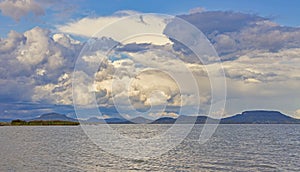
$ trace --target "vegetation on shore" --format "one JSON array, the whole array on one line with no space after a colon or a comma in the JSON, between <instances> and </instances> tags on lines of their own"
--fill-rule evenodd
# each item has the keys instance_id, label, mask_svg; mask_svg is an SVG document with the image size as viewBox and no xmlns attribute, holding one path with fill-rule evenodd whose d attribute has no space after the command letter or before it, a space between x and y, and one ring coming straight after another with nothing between
<instances>
[{"instance_id":1,"label":"vegetation on shore","mask_svg":"<svg viewBox=\"0 0 300 172\"><path fill-rule=\"evenodd\" d=\"M13 126L33 126L50 125L77 125L81 124L79 122L67 121L61 121L57 120L49 121L41 121L43 120L35 121L30 121L26 122L28 121L18 120L15 120L11 121L10 125Z\"/></svg>"},{"instance_id":2,"label":"vegetation on shore","mask_svg":"<svg viewBox=\"0 0 300 172\"><path fill-rule=\"evenodd\" d=\"M4 122L0 122L0 126L9 126L10 124L11 123Z\"/></svg>"}]
</instances>

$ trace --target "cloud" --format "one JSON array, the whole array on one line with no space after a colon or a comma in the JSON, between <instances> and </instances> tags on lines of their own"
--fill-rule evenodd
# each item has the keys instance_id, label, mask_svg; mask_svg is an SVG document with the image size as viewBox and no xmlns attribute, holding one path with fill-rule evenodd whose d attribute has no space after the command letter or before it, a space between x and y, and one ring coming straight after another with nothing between
<instances>
[{"instance_id":1,"label":"cloud","mask_svg":"<svg viewBox=\"0 0 300 172\"><path fill-rule=\"evenodd\" d=\"M200 13L206 11L206 9L202 7L196 7L198 8L194 8L189 11L189 14Z\"/></svg>"},{"instance_id":2,"label":"cloud","mask_svg":"<svg viewBox=\"0 0 300 172\"><path fill-rule=\"evenodd\" d=\"M118 48L118 51L134 52L136 52L148 50L151 46L151 44L147 43L140 44L134 43L130 43Z\"/></svg>"},{"instance_id":3,"label":"cloud","mask_svg":"<svg viewBox=\"0 0 300 172\"><path fill-rule=\"evenodd\" d=\"M180 98L180 91L176 82L170 76L163 72L158 70L146 70L137 75L133 81L132 82L131 92L134 96L138 96L143 103L147 106L154 106L161 105L166 103L169 105L176 106L180 106L181 101Z\"/></svg>"},{"instance_id":4,"label":"cloud","mask_svg":"<svg viewBox=\"0 0 300 172\"><path fill-rule=\"evenodd\" d=\"M2 102L6 100L17 101L28 101L43 102L63 104L69 104L70 102L70 96L67 96L68 91L71 87L70 81L66 82L66 81L72 72L75 60L82 46L82 44L65 35L51 35L49 31L38 27L36 27L22 34L12 31L8 35L6 39L0 40L0 44L3 45L0 50L0 71L1 89L0 93L3 98Z\"/></svg>"},{"instance_id":5,"label":"cloud","mask_svg":"<svg viewBox=\"0 0 300 172\"><path fill-rule=\"evenodd\" d=\"M0 41L1 45L0 43L0 52L3 53L9 52L13 51L16 47L17 44L23 44L21 43L25 42L25 38L24 35L18 33L14 31L10 31L8 34L7 38L3 40Z\"/></svg>"},{"instance_id":6,"label":"cloud","mask_svg":"<svg viewBox=\"0 0 300 172\"><path fill-rule=\"evenodd\" d=\"M49 35L49 31L37 27L24 33L24 37L26 37L26 42L23 46L18 53L17 59L22 63L26 65L34 66L42 62L46 56L48 56L49 51L48 53L49 41L48 43Z\"/></svg>"},{"instance_id":7,"label":"cloud","mask_svg":"<svg viewBox=\"0 0 300 172\"><path fill-rule=\"evenodd\" d=\"M237 31L245 27L249 26L252 22L256 22L266 20L266 18L261 17L254 15L249 14L232 12L228 11L207 11L203 12L177 16L193 24L203 32L207 34L215 32L221 33Z\"/></svg>"},{"instance_id":8,"label":"cloud","mask_svg":"<svg viewBox=\"0 0 300 172\"><path fill-rule=\"evenodd\" d=\"M236 51L236 47L239 46L236 44L238 44L236 40L235 40L231 37L225 34L220 34L216 35L214 39L216 43L215 42L215 47L218 51L219 50L220 54L224 53L228 53ZM221 49L222 51L221 53L220 51Z\"/></svg>"},{"instance_id":9,"label":"cloud","mask_svg":"<svg viewBox=\"0 0 300 172\"><path fill-rule=\"evenodd\" d=\"M80 11L78 4L81 0L75 0L71 1L67 0L38 0L37 3L45 9L43 10L48 10L53 12L54 14L55 20L68 19L75 13L79 11Z\"/></svg>"},{"instance_id":10,"label":"cloud","mask_svg":"<svg viewBox=\"0 0 300 172\"><path fill-rule=\"evenodd\" d=\"M299 48L293 49L284 49L277 52L253 51L232 61L227 61L223 63L224 68L226 72L228 93L227 94L227 101L231 113L236 113L245 109L279 109L289 114L290 110L288 109L294 109L298 107L297 103L297 99L300 95L298 90L300 82L299 71L300 73L299 63L300 65L299 56Z\"/></svg>"},{"instance_id":11,"label":"cloud","mask_svg":"<svg viewBox=\"0 0 300 172\"><path fill-rule=\"evenodd\" d=\"M160 118L165 117L177 118L179 115L177 113L171 112L163 112L159 113L150 113L149 116L156 119Z\"/></svg>"},{"instance_id":12,"label":"cloud","mask_svg":"<svg viewBox=\"0 0 300 172\"><path fill-rule=\"evenodd\" d=\"M113 39L104 37L98 38L93 38L85 44L88 51L82 58L84 65L90 70L84 71L78 71L74 73L79 84L75 85L74 93L75 97L72 97L72 75L74 64L83 44L64 34L53 34L48 30L37 27L22 33L11 32L7 38L0 41L4 46L0 53L1 60L0 71L4 71L0 74L3 81L0 87L7 88L0 92L3 96L3 101L24 101L63 105L71 105L74 98L79 105L89 105L93 103L94 93L96 94L96 99L99 106L109 108L114 107L118 101L121 109L123 108L124 113L134 115L132 110L145 111L151 107L153 112L160 112L161 109L168 109L177 108L182 105L195 106L199 101L197 96L193 95L193 84L199 84L201 104L208 105L210 101L210 97L208 93L210 89L207 77L202 65L190 63L176 57L178 52L173 50L171 45L159 45L130 43L125 45L119 43ZM107 56L100 55L115 45L119 45ZM178 82L185 83L183 88L179 89ZM194 73L196 77L196 83L191 82ZM95 74L90 69L97 69ZM128 108L129 104L133 109ZM91 82L91 78L96 80Z\"/></svg>"},{"instance_id":13,"label":"cloud","mask_svg":"<svg viewBox=\"0 0 300 172\"><path fill-rule=\"evenodd\" d=\"M296 110L293 117L298 118L296 119L300 119L300 109L299 109L297 110Z\"/></svg>"},{"instance_id":14,"label":"cloud","mask_svg":"<svg viewBox=\"0 0 300 172\"><path fill-rule=\"evenodd\" d=\"M72 85L71 74L63 73L58 79L58 83L56 84L51 83L43 85L36 85L34 89L34 93L32 96L31 100L35 102L43 101L48 103L52 103L66 105L71 105L72 103L72 88L71 90Z\"/></svg>"},{"instance_id":15,"label":"cloud","mask_svg":"<svg viewBox=\"0 0 300 172\"><path fill-rule=\"evenodd\" d=\"M62 113L72 117L74 117L74 109L72 106L66 105L57 105L42 103L44 104L39 103L21 102L0 102L0 110L1 118L12 119L17 119L15 118L24 119L32 119L32 118L40 116L41 114L53 112Z\"/></svg>"},{"instance_id":16,"label":"cloud","mask_svg":"<svg viewBox=\"0 0 300 172\"><path fill-rule=\"evenodd\" d=\"M15 20L15 21L19 21L23 18L27 16L33 15L36 17L44 16L46 12L47 11L51 11L51 14L46 14L49 15L53 15L53 19L54 17L56 21L57 20L67 19L78 10L78 6L74 4L76 4L78 0L71 1L65 0L1 0L0 3L0 10L2 14L11 18Z\"/></svg>"},{"instance_id":17,"label":"cloud","mask_svg":"<svg viewBox=\"0 0 300 172\"><path fill-rule=\"evenodd\" d=\"M228 97L227 102L228 106L227 113L236 113L248 109L257 109L261 108L280 109L287 113L299 106L295 101L300 96L297 91L300 82L299 77L299 67L300 29L286 26L281 26L267 18L251 14L217 11L206 11L199 13L195 13L178 16L193 24L202 31L208 38L216 49L223 62L222 64L224 68L227 80ZM175 41L173 47L178 50L183 49L186 56L191 56L192 53ZM282 102L285 102L283 106Z\"/></svg>"},{"instance_id":18,"label":"cloud","mask_svg":"<svg viewBox=\"0 0 300 172\"><path fill-rule=\"evenodd\" d=\"M84 66L87 70L79 70L83 74L87 74L87 80L91 80L96 79L92 82L87 82L81 79L81 75L78 75L78 87L75 91L75 98L78 102L78 104L88 106L93 97L89 97L95 93L97 102L100 107L111 107L115 106L121 114L129 114L132 116L137 116L146 115L146 113L156 113L168 110L177 109L181 106L190 106L192 112L200 101L203 109L209 105L211 101L209 80L203 66L200 64L189 63L176 57L177 52L172 49L172 45L159 45L130 43L125 45L119 43L106 57L101 54L107 51L99 50L95 52L88 51L82 54L82 64L79 66ZM199 91L200 97L197 97L194 91ZM101 42L101 40L105 42L108 39L96 39ZM89 47L94 47L92 43ZM96 45L101 44L96 42Z\"/></svg>"},{"instance_id":19,"label":"cloud","mask_svg":"<svg viewBox=\"0 0 300 172\"><path fill-rule=\"evenodd\" d=\"M212 102L210 81L205 68L215 68L214 60L208 65L204 66L192 52L175 40L167 39L151 39L147 42L136 39L120 43L119 39L122 35L103 37L94 37L85 42L74 40L68 33L89 37L107 23L114 22L136 12L128 11L123 11L110 16L94 18L84 18L56 28L65 33L52 33L48 30L37 27L22 33L11 31L6 38L0 38L0 103L4 104L1 110L5 116L10 117L14 114L29 118L30 105L23 106L18 109L6 104L8 102L34 102L42 109L34 111L34 115L44 112L62 108L64 112L71 113L69 108L72 104L72 76L75 62L84 44L87 51L82 58L82 65L86 67L87 71L79 71L75 73L77 80L74 99L81 105L91 104L95 93L97 103L106 115L117 116L119 110L125 114L135 115L141 113L146 113L150 110L152 115L176 116L181 105L189 108L192 112L200 100L201 109L198 111L204 114L209 110L209 106ZM205 12L195 13L181 16L194 24L202 30L213 44L222 58L227 81L228 96L226 114L232 114L246 109L257 108L264 108L279 109L285 112L299 108L298 100L299 96L300 70L299 66L300 62L300 32L298 28L280 26L265 18L253 15L229 12ZM146 28L145 22L156 19L138 16L126 24L142 29ZM168 23L158 20L160 27L150 27L148 31L154 30L163 32ZM193 80L197 84L200 98L194 95ZM114 47L107 56L101 55ZM40 107L42 103L50 106Z\"/></svg>"},{"instance_id":20,"label":"cloud","mask_svg":"<svg viewBox=\"0 0 300 172\"><path fill-rule=\"evenodd\" d=\"M180 94L176 83L170 76L163 72L158 70L151 70L147 69L144 71L136 66L137 62L134 61L134 59L127 58L113 61L113 62L107 59L103 60L100 67L99 66L99 71L95 75L95 84L96 91L102 95L101 97L106 99L105 104L110 99L114 97L119 100L118 102L122 103L127 101L122 100L124 95L124 99L128 98L132 101L133 105L139 107L140 105L147 106L154 105L159 105L164 102L169 101L172 105L176 105L181 102L174 98L178 98L177 94Z\"/></svg>"},{"instance_id":21,"label":"cloud","mask_svg":"<svg viewBox=\"0 0 300 172\"><path fill-rule=\"evenodd\" d=\"M208 11L204 12L177 16L193 24L205 34L215 47L222 60L233 60L249 52L253 51L262 50L274 52L284 49L293 48L299 48L300 44L300 29L291 27L281 26L273 22L269 19L252 14L218 11Z\"/></svg>"},{"instance_id":22,"label":"cloud","mask_svg":"<svg viewBox=\"0 0 300 172\"><path fill-rule=\"evenodd\" d=\"M62 25L56 26L58 31L61 32L90 38L93 37L109 37L117 41L122 41L123 44L134 43L150 43L159 45L163 45L168 43L172 43L167 37L162 34L164 29L167 24L165 18L160 16L156 16L144 15L137 12L131 11L120 11L110 16L98 17L90 18L92 17L86 17L79 20ZM120 32L111 28L109 30L105 30L106 27L109 27L109 25L114 25L114 29L124 28L126 26L127 32ZM130 39L127 39L127 34L128 35L133 35ZM160 33L163 35L157 36L152 34ZM141 33L146 33L143 35L136 35ZM103 28L105 32L98 32L102 30ZM125 38L128 40L124 40Z\"/></svg>"},{"instance_id":23,"label":"cloud","mask_svg":"<svg viewBox=\"0 0 300 172\"><path fill-rule=\"evenodd\" d=\"M299 75L300 69L298 65L300 62L300 48L294 48L292 49L287 49L281 50L277 52L257 51L253 51L246 54L233 61L229 61L222 63L225 69L226 75L228 78L236 80L249 81L249 79L256 82L268 83L271 82L284 82L288 80L294 80L298 81L300 76Z\"/></svg>"},{"instance_id":24,"label":"cloud","mask_svg":"<svg viewBox=\"0 0 300 172\"><path fill-rule=\"evenodd\" d=\"M32 13L36 16L40 16L45 14L44 9L40 6L42 5L38 4L35 0L4 0L0 2L0 9L2 14L10 17L17 21L19 21L22 17Z\"/></svg>"}]
</instances>

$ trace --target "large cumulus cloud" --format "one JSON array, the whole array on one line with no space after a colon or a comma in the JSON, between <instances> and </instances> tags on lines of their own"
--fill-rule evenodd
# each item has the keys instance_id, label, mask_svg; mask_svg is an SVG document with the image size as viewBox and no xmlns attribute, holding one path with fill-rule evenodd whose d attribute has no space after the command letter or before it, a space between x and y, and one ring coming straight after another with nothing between
<instances>
[{"instance_id":1,"label":"large cumulus cloud","mask_svg":"<svg viewBox=\"0 0 300 172\"><path fill-rule=\"evenodd\" d=\"M55 98L56 90L63 84L68 85L68 83L64 83L71 73L78 53L82 45L78 42L66 35L54 34L52 37L48 30L43 29L36 27L22 34L12 31L9 33L7 38L1 39L0 44L2 45L0 51L0 65L1 91L2 99L8 99L14 101L42 101ZM57 100L52 103L59 103L62 101L61 97L57 97Z\"/></svg>"},{"instance_id":2,"label":"large cumulus cloud","mask_svg":"<svg viewBox=\"0 0 300 172\"><path fill-rule=\"evenodd\" d=\"M120 44L113 50L109 50L110 54L104 56L103 49L92 53L88 51L82 54L82 60L79 66L79 71L75 73L75 80L77 80L73 86L75 86L75 97L76 104L87 107L93 103L93 94L95 93L97 102L99 106L105 107L115 106L121 113L133 115L142 114L145 112L157 113L161 111L177 111L180 106L197 106L200 102L203 106L203 110L208 107L204 106L210 104L211 98L209 93L210 87L208 79L204 67L200 64L189 63L177 57L178 53L171 48L171 45L161 46L146 44L131 44L126 45ZM107 39L102 38L97 41L103 41ZM195 93L200 94L200 100ZM89 71L94 68L94 73ZM132 47L142 47L132 49ZM84 49L90 50L88 47Z\"/></svg>"}]
</instances>

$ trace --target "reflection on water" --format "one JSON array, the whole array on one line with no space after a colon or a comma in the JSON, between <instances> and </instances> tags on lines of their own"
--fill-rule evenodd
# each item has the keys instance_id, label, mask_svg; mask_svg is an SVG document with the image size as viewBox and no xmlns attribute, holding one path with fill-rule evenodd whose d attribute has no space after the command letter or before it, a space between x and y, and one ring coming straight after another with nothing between
<instances>
[{"instance_id":1,"label":"reflection on water","mask_svg":"<svg viewBox=\"0 0 300 172\"><path fill-rule=\"evenodd\" d=\"M119 171L123 170L144 171L209 171L300 171L300 125L220 125L211 139L206 143L201 145L196 141L200 131L201 126L197 125L185 141L174 149L157 158L144 159L127 159L114 156L105 152L92 143L84 133L80 126L69 126L65 127L51 126L40 127L36 126L30 127L0 127L0 171L98 171ZM147 125L146 130L144 125L114 125L115 131L121 131L122 134L136 138L144 138L151 137L169 127L162 125Z\"/></svg>"}]
</instances>

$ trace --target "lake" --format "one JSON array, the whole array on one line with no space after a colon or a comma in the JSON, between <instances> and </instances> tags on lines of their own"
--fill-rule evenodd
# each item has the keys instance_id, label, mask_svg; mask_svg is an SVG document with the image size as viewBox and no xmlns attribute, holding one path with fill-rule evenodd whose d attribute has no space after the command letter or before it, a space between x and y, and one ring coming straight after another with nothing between
<instances>
[{"instance_id":1,"label":"lake","mask_svg":"<svg viewBox=\"0 0 300 172\"><path fill-rule=\"evenodd\" d=\"M201 145L196 141L202 125L196 125L190 134L180 145L159 157L144 159L134 159L118 157L112 154L107 153L92 142L85 134L80 126L22 126L16 127L12 126L4 127L0 127L0 172L13 171L24 171L28 172L41 171L112 171L300 171L300 125L219 125L215 133L207 143ZM153 135L157 131L164 131L167 125L147 125L147 132L145 132L145 125L114 125L115 130L122 131L122 134L137 137L148 137Z\"/></svg>"}]
</instances>

